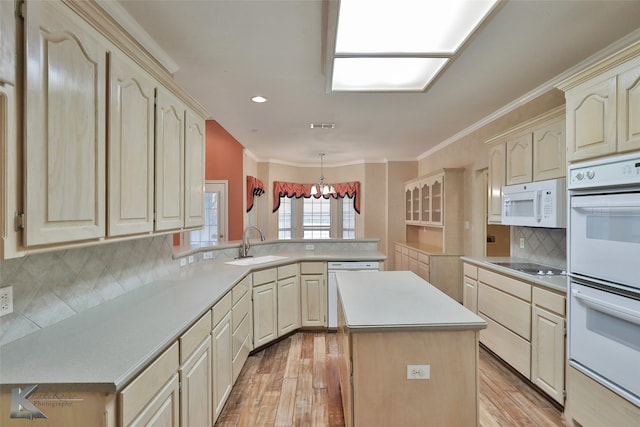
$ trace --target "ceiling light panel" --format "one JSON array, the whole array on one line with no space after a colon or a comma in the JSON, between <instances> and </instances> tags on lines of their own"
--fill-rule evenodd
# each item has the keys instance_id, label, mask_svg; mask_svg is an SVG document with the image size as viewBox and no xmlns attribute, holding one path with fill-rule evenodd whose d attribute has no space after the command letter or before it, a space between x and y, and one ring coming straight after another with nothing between
<instances>
[{"instance_id":1,"label":"ceiling light panel","mask_svg":"<svg viewBox=\"0 0 640 427\"><path fill-rule=\"evenodd\" d=\"M447 58L361 58L334 58L332 84L332 91L423 91L429 82L447 62Z\"/></svg>"},{"instance_id":2,"label":"ceiling light panel","mask_svg":"<svg viewBox=\"0 0 640 427\"><path fill-rule=\"evenodd\" d=\"M441 54L454 54L495 5L498 0L341 0L337 30L335 51L336 55L347 54L382 54L386 53Z\"/></svg>"}]
</instances>

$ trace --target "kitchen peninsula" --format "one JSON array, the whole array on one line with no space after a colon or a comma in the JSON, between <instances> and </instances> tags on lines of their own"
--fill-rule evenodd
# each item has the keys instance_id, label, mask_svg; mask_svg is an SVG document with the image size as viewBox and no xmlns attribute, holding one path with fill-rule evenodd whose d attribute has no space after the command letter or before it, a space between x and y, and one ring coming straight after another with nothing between
<instances>
[{"instance_id":1,"label":"kitchen peninsula","mask_svg":"<svg viewBox=\"0 0 640 427\"><path fill-rule=\"evenodd\" d=\"M346 426L478 425L478 338L480 329L486 328L485 321L413 273L405 271L369 272L366 276L343 271L337 274L339 296L338 327L340 381Z\"/></svg>"}]
</instances>

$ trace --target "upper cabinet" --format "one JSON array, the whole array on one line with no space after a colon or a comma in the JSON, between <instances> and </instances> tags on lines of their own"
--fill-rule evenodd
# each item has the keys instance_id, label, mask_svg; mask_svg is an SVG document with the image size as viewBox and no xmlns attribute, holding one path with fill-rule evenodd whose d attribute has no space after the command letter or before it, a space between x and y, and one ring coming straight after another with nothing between
<instances>
[{"instance_id":1,"label":"upper cabinet","mask_svg":"<svg viewBox=\"0 0 640 427\"><path fill-rule=\"evenodd\" d=\"M154 191L154 100L157 83L143 70L123 53L114 50L110 57L109 93L110 97L109 110L108 170L109 194L108 235L115 236L149 232L153 231Z\"/></svg>"},{"instance_id":2,"label":"upper cabinet","mask_svg":"<svg viewBox=\"0 0 640 427\"><path fill-rule=\"evenodd\" d=\"M569 161L577 161L617 153L640 149L640 41L630 46L590 67L561 83L558 87L565 91L566 102L567 140L567 157Z\"/></svg>"},{"instance_id":3,"label":"upper cabinet","mask_svg":"<svg viewBox=\"0 0 640 427\"><path fill-rule=\"evenodd\" d=\"M490 139L485 143L493 145L489 148L488 171L488 224L501 224L502 198L502 186L511 185L562 177L566 176L565 107L563 106L536 117L510 129Z\"/></svg>"},{"instance_id":4,"label":"upper cabinet","mask_svg":"<svg viewBox=\"0 0 640 427\"><path fill-rule=\"evenodd\" d=\"M106 159L105 140L107 43L81 19L66 7L50 2L30 2L26 7L25 28L26 47L25 110L25 241L27 246L93 239L105 237L105 171Z\"/></svg>"},{"instance_id":5,"label":"upper cabinet","mask_svg":"<svg viewBox=\"0 0 640 427\"><path fill-rule=\"evenodd\" d=\"M204 206L205 110L175 83L172 78L94 2L65 2L64 1L27 2L22 5L23 22L15 19L14 2L2 2L0 12L0 59L0 119L10 125L2 127L2 181L0 185L1 205L2 259L48 248L70 247L103 240L170 232L204 225ZM15 36L17 23L24 27L24 45L19 45ZM15 90L15 83L24 82L24 95ZM25 63L23 74L16 75L17 64ZM14 232L14 212L16 225L23 228Z\"/></svg>"}]
</instances>

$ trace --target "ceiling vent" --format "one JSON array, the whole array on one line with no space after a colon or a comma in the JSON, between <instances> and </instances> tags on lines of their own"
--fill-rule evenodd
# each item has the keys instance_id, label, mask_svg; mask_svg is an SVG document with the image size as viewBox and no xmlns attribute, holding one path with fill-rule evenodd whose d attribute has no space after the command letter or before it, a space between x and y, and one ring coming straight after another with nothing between
<instances>
[{"instance_id":1,"label":"ceiling vent","mask_svg":"<svg viewBox=\"0 0 640 427\"><path fill-rule=\"evenodd\" d=\"M311 123L310 126L311 129L334 129L335 127L335 123Z\"/></svg>"}]
</instances>

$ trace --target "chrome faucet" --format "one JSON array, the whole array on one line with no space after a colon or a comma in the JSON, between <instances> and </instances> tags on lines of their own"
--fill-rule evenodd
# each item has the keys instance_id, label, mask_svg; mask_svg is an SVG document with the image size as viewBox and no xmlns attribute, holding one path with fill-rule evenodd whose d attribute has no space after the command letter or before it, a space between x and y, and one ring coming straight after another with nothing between
<instances>
[{"instance_id":1,"label":"chrome faucet","mask_svg":"<svg viewBox=\"0 0 640 427\"><path fill-rule=\"evenodd\" d=\"M264 235L258 227L254 226L247 226L243 232L242 243L240 249L240 258L244 258L249 257L248 253L250 246L249 240L248 238L250 233L249 232L253 229L259 233L261 241L265 241Z\"/></svg>"}]
</instances>

